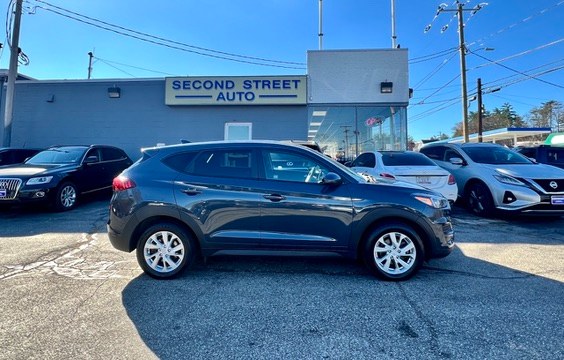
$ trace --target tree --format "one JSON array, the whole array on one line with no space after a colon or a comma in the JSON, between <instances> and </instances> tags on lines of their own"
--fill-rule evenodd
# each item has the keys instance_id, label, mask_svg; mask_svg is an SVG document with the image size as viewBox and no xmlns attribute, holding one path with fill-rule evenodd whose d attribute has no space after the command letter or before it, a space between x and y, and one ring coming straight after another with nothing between
<instances>
[{"instance_id":1,"label":"tree","mask_svg":"<svg viewBox=\"0 0 564 360\"><path fill-rule=\"evenodd\" d=\"M562 110L562 105L559 101L552 100L545 103L542 103L540 107L533 108L529 113L528 120L530 126L535 127L550 127L554 131L564 131L564 113Z\"/></svg>"},{"instance_id":2,"label":"tree","mask_svg":"<svg viewBox=\"0 0 564 360\"><path fill-rule=\"evenodd\" d=\"M496 108L491 112L487 111L484 106L482 109L482 131L484 132L500 128L515 127L524 127L526 125L521 116L518 115L509 103L504 103L500 108ZM469 111L468 124L469 134L478 133L478 112ZM453 137L459 136L463 136L462 127L462 122L458 122L453 129Z\"/></svg>"}]
</instances>

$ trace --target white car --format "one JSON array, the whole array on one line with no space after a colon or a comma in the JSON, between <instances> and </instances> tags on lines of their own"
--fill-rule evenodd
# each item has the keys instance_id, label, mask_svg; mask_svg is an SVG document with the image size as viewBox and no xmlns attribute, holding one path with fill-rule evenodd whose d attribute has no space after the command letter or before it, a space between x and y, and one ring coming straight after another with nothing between
<instances>
[{"instance_id":1,"label":"white car","mask_svg":"<svg viewBox=\"0 0 564 360\"><path fill-rule=\"evenodd\" d=\"M426 156L420 153L411 151L374 151L360 154L352 163L350 167L357 173L371 176L398 180L413 183L435 191L440 193L451 202L455 202L458 195L458 188L454 176L447 171L441 168Z\"/></svg>"}]
</instances>

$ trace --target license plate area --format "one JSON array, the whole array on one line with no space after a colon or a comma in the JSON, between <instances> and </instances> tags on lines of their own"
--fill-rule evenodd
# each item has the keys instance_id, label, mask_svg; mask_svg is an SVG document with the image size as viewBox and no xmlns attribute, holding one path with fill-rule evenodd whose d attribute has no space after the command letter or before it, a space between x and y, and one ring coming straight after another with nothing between
<instances>
[{"instance_id":1,"label":"license plate area","mask_svg":"<svg viewBox=\"0 0 564 360\"><path fill-rule=\"evenodd\" d=\"M5 189L0 189L0 199L6 198L7 196L7 190Z\"/></svg>"},{"instance_id":2,"label":"license plate area","mask_svg":"<svg viewBox=\"0 0 564 360\"><path fill-rule=\"evenodd\" d=\"M417 184L427 185L431 184L431 178L428 176L416 176L416 180Z\"/></svg>"},{"instance_id":3,"label":"license plate area","mask_svg":"<svg viewBox=\"0 0 564 360\"><path fill-rule=\"evenodd\" d=\"M554 205L564 205L564 195L555 195L551 196L551 204Z\"/></svg>"}]
</instances>

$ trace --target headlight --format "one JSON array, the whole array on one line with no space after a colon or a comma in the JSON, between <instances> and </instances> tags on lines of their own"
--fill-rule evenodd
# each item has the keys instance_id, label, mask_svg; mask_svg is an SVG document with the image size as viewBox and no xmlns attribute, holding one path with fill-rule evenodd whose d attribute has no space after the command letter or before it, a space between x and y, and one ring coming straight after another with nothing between
<instances>
[{"instance_id":1,"label":"headlight","mask_svg":"<svg viewBox=\"0 0 564 360\"><path fill-rule=\"evenodd\" d=\"M414 196L414 198L423 203L431 207L439 209L444 208L450 208L450 205L447 199L441 196L438 196L426 195L419 194Z\"/></svg>"},{"instance_id":2,"label":"headlight","mask_svg":"<svg viewBox=\"0 0 564 360\"><path fill-rule=\"evenodd\" d=\"M29 179L26 183L26 185L35 185L46 184L50 182L52 180L53 176L46 176L42 177L37 177Z\"/></svg>"},{"instance_id":3,"label":"headlight","mask_svg":"<svg viewBox=\"0 0 564 360\"><path fill-rule=\"evenodd\" d=\"M499 182L506 183L506 184L515 185L526 186L526 184L515 178L507 175L501 174L497 173L499 174L493 175Z\"/></svg>"}]
</instances>

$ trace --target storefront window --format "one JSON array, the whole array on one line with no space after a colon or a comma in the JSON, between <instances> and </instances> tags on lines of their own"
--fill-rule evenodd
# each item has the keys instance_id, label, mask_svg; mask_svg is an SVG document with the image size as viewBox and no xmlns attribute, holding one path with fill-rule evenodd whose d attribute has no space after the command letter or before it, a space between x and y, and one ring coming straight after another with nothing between
<instances>
[{"instance_id":1,"label":"storefront window","mask_svg":"<svg viewBox=\"0 0 564 360\"><path fill-rule=\"evenodd\" d=\"M403 150L407 149L406 114L406 106L330 106L326 107L312 106L309 110L309 121L308 140L316 141L326 154L340 161L351 161L362 152L378 150Z\"/></svg>"}]
</instances>

